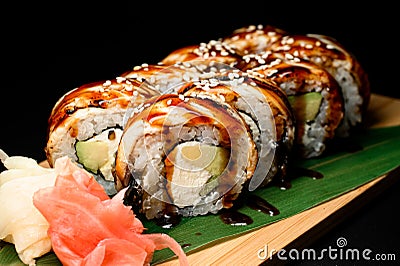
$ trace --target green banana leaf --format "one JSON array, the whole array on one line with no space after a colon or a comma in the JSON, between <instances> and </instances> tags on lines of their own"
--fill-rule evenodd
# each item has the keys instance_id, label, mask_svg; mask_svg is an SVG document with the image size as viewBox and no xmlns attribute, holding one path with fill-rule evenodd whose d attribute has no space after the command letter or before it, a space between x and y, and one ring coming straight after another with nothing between
<instances>
[{"instance_id":1,"label":"green banana leaf","mask_svg":"<svg viewBox=\"0 0 400 266\"><path fill-rule=\"evenodd\" d=\"M309 169L322 174L323 178L315 178L305 175L296 176L290 180L290 188L285 189L273 184L265 188L259 189L250 193L264 199L280 212L275 215L269 215L263 212L256 210L244 203L235 210L251 218L252 222L241 226L234 226L224 223L219 213L182 219L178 225L169 229L163 228L152 221L141 219L147 229L146 233L153 233L162 232L171 236L184 247L185 252L190 253L239 235L243 234L294 215L348 192L396 168L400 162L400 126L391 127L370 129L355 135L344 144L335 146L343 147L342 151L338 149L317 159L300 160L292 163L293 169ZM12 245L2 243L6 245L0 250L0 265L22 265ZM154 252L153 265L171 259L174 255L170 249L165 249ZM59 263L55 255L51 253L37 260L37 265L57 265ZM349 148L349 143L353 143L353 145L362 149L349 151L343 148Z\"/></svg>"}]
</instances>

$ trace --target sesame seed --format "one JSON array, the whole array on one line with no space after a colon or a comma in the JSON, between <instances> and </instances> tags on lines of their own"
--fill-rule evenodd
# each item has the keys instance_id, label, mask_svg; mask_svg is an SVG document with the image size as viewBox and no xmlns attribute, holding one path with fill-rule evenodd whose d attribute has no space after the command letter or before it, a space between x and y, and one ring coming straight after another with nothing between
<instances>
[{"instance_id":1,"label":"sesame seed","mask_svg":"<svg viewBox=\"0 0 400 266\"><path fill-rule=\"evenodd\" d=\"M221 51L221 56L227 56L230 54L226 51Z\"/></svg>"},{"instance_id":2,"label":"sesame seed","mask_svg":"<svg viewBox=\"0 0 400 266\"><path fill-rule=\"evenodd\" d=\"M282 63L282 60L278 58L274 60L269 63L270 64L265 67L265 68L270 67L272 67L278 65Z\"/></svg>"},{"instance_id":3,"label":"sesame seed","mask_svg":"<svg viewBox=\"0 0 400 266\"><path fill-rule=\"evenodd\" d=\"M267 62L262 58L260 58L257 60L259 64L264 64Z\"/></svg>"},{"instance_id":4,"label":"sesame seed","mask_svg":"<svg viewBox=\"0 0 400 266\"><path fill-rule=\"evenodd\" d=\"M121 83L127 79L123 77L116 77L116 79L117 83Z\"/></svg>"},{"instance_id":5,"label":"sesame seed","mask_svg":"<svg viewBox=\"0 0 400 266\"><path fill-rule=\"evenodd\" d=\"M129 78L136 79L138 78L138 74L137 73L133 73L133 74L128 75Z\"/></svg>"},{"instance_id":6,"label":"sesame seed","mask_svg":"<svg viewBox=\"0 0 400 266\"><path fill-rule=\"evenodd\" d=\"M264 59L270 57L268 56L272 54L272 52L268 51L266 52L265 52L261 55L262 59L263 57Z\"/></svg>"},{"instance_id":7,"label":"sesame seed","mask_svg":"<svg viewBox=\"0 0 400 266\"><path fill-rule=\"evenodd\" d=\"M279 71L275 69L271 69L266 71L267 73L266 72L267 77L269 77L273 75Z\"/></svg>"},{"instance_id":8,"label":"sesame seed","mask_svg":"<svg viewBox=\"0 0 400 266\"><path fill-rule=\"evenodd\" d=\"M292 59L295 57L291 54L286 53L285 56L286 59Z\"/></svg>"},{"instance_id":9,"label":"sesame seed","mask_svg":"<svg viewBox=\"0 0 400 266\"><path fill-rule=\"evenodd\" d=\"M102 84L104 85L102 86L109 86L113 83L109 80L108 80Z\"/></svg>"},{"instance_id":10,"label":"sesame seed","mask_svg":"<svg viewBox=\"0 0 400 266\"><path fill-rule=\"evenodd\" d=\"M250 25L247 29L247 31L252 31L256 30L256 26L254 25Z\"/></svg>"},{"instance_id":11,"label":"sesame seed","mask_svg":"<svg viewBox=\"0 0 400 266\"><path fill-rule=\"evenodd\" d=\"M128 86L124 86L124 89L127 91L132 91L133 89L131 85L126 85Z\"/></svg>"}]
</instances>

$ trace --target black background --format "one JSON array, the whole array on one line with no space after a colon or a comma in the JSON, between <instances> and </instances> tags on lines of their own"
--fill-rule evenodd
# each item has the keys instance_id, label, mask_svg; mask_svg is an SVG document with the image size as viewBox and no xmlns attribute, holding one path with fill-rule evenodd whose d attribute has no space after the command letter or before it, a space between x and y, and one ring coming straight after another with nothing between
<instances>
[{"instance_id":1,"label":"black background","mask_svg":"<svg viewBox=\"0 0 400 266\"><path fill-rule=\"evenodd\" d=\"M259 3L247 1L220 3L193 2L177 5L170 3L149 1L141 3L133 1L129 4L111 5L68 6L61 4L57 6L32 4L27 5L17 4L1 8L1 48L0 93L1 129L0 148L10 155L28 156L40 161L45 159L44 149L47 119L54 104L64 93L78 86L94 81L110 79L135 66L144 63L156 63L176 48L216 39L231 33L235 29L246 25L270 24L293 33L318 33L334 37L356 56L369 75L372 92L399 98L397 65L398 37L397 25L399 20L395 7L375 3L349 6L350 3L330 2L313 3L306 1L295 5L285 2L272 4L267 1ZM400 186L396 184L348 218L314 245L322 248L332 245L339 236L344 236L355 247L374 247L381 252L396 253L400 261L398 237L400 235L395 214L398 209Z\"/></svg>"}]
</instances>

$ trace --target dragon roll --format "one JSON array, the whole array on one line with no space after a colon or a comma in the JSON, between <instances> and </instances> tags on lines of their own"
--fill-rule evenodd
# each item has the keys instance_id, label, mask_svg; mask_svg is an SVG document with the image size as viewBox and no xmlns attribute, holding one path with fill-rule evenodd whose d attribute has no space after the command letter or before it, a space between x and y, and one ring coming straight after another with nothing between
<instances>
[{"instance_id":1,"label":"dragon roll","mask_svg":"<svg viewBox=\"0 0 400 266\"><path fill-rule=\"evenodd\" d=\"M127 120L116 155L115 170L117 191L129 186L125 194L124 203L131 206L136 213L145 215L147 219L163 220L167 217L175 217L203 215L209 213L215 213L224 208L230 208L241 192L246 182L251 179L257 165L257 150L246 123L238 112L228 104L209 98L192 97L175 94L166 94L150 100L134 109Z\"/></svg>"}]
</instances>

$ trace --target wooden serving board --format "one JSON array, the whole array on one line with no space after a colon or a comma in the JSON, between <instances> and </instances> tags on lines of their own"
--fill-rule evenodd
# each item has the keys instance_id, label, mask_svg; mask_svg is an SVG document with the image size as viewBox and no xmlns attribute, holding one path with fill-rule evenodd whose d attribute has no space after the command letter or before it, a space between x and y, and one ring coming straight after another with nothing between
<instances>
[{"instance_id":1,"label":"wooden serving board","mask_svg":"<svg viewBox=\"0 0 400 266\"><path fill-rule=\"evenodd\" d=\"M265 260L261 260L258 256L258 251L263 248L268 244L268 252L272 250L280 250L289 246L299 248L303 248L313 240L329 230L339 223L344 215L340 215L351 209L352 210L365 204L375 195L389 186L396 180L389 175L383 175L358 188L317 206L285 219L266 226L262 228L198 251L188 254L188 260L191 265L258 265L268 260L270 254L261 254L266 255ZM368 126L372 128L400 125L400 99L396 99L376 94L372 94L368 112ZM179 265L178 261L175 259L159 264L164 266L171 265Z\"/></svg>"}]
</instances>

